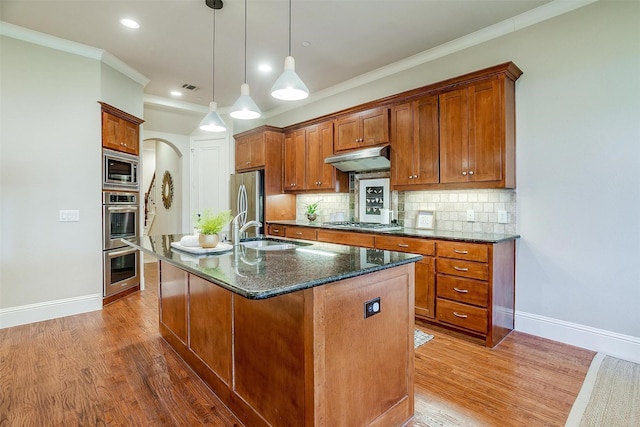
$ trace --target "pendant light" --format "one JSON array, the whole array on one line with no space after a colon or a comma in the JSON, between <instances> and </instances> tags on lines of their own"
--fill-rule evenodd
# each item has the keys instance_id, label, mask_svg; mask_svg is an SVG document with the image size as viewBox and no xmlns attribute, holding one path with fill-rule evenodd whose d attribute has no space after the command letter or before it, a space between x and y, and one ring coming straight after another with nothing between
<instances>
[{"instance_id":1,"label":"pendant light","mask_svg":"<svg viewBox=\"0 0 640 427\"><path fill-rule=\"evenodd\" d=\"M212 81L212 100L209 105L209 112L199 124L199 129L210 132L223 132L227 130L226 125L220 116L217 112L217 104L215 101L215 20L216 10L214 6L210 6L213 10L213 44Z\"/></svg>"},{"instance_id":2,"label":"pendant light","mask_svg":"<svg viewBox=\"0 0 640 427\"><path fill-rule=\"evenodd\" d=\"M262 113L250 96L249 89L249 85L245 82L247 81L246 74L247 37L246 38L247 8L247 1L245 0L244 3L244 82L241 86L241 95L233 105L231 108L230 116L236 119L241 119L245 120L250 119L255 119L260 117Z\"/></svg>"},{"instance_id":3,"label":"pendant light","mask_svg":"<svg viewBox=\"0 0 640 427\"><path fill-rule=\"evenodd\" d=\"M294 59L291 55L291 0L289 0L289 55L285 58L284 71L276 81L272 87L271 91L271 95L275 98L288 101L305 99L309 95L309 91L307 87L296 73L295 70L295 63Z\"/></svg>"}]
</instances>

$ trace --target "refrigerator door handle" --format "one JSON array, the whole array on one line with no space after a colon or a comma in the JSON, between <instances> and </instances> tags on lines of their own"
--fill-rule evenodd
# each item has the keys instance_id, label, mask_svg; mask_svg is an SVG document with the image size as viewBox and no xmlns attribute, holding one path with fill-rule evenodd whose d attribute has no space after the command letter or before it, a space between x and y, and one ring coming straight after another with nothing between
<instances>
[{"instance_id":1,"label":"refrigerator door handle","mask_svg":"<svg viewBox=\"0 0 640 427\"><path fill-rule=\"evenodd\" d=\"M244 226L246 222L247 216L248 201L247 192L245 185L241 184L238 190L237 207L237 213L244 213L240 217L238 222L240 227Z\"/></svg>"}]
</instances>

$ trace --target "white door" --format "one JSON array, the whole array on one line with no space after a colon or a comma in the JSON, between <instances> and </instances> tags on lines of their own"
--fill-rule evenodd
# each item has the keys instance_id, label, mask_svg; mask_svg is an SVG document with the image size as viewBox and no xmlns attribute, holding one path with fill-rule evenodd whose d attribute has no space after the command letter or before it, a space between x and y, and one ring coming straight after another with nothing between
<instances>
[{"instance_id":1,"label":"white door","mask_svg":"<svg viewBox=\"0 0 640 427\"><path fill-rule=\"evenodd\" d=\"M193 229L193 215L199 213L208 208L215 212L229 209L229 177L230 173L229 142L228 134L216 138L206 139L192 139L191 144L191 229Z\"/></svg>"}]
</instances>

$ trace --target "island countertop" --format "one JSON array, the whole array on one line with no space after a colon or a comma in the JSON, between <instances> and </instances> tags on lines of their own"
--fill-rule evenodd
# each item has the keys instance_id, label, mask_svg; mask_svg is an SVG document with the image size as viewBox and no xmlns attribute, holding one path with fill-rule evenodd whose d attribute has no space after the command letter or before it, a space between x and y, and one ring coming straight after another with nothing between
<instances>
[{"instance_id":1,"label":"island countertop","mask_svg":"<svg viewBox=\"0 0 640 427\"><path fill-rule=\"evenodd\" d=\"M248 248L240 245L222 253L203 255L191 254L172 247L171 242L179 242L183 235L159 235L121 240L147 254L201 277L248 299L264 299L382 270L421 260L422 255L316 242L306 242L294 249L279 251L265 251Z\"/></svg>"}]
</instances>

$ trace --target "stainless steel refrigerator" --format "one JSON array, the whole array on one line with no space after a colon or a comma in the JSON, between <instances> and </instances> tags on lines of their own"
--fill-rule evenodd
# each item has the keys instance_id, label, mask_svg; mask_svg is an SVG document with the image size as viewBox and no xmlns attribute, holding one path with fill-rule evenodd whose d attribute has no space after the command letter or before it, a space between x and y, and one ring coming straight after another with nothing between
<instances>
[{"instance_id":1,"label":"stainless steel refrigerator","mask_svg":"<svg viewBox=\"0 0 640 427\"><path fill-rule=\"evenodd\" d=\"M252 220L256 220L263 224L261 228L251 227L241 237L254 237L263 233L264 227L264 188L263 171L258 171L230 175L230 204L233 217L243 212L239 219L239 227Z\"/></svg>"}]
</instances>

